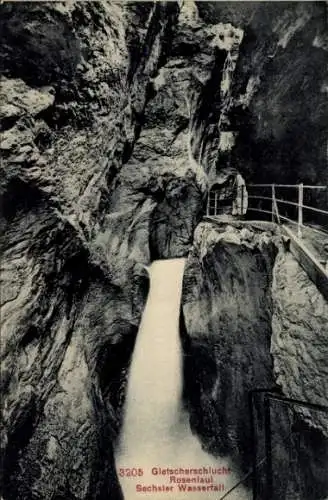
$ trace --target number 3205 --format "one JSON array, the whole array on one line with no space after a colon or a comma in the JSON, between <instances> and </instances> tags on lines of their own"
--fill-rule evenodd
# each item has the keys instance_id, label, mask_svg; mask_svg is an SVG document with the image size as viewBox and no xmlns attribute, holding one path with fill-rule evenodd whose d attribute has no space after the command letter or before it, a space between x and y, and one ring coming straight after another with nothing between
<instances>
[{"instance_id":1,"label":"number 3205","mask_svg":"<svg viewBox=\"0 0 328 500\"><path fill-rule=\"evenodd\" d=\"M143 469L139 468L120 468L119 471L119 476L122 477L138 477L143 476Z\"/></svg>"}]
</instances>

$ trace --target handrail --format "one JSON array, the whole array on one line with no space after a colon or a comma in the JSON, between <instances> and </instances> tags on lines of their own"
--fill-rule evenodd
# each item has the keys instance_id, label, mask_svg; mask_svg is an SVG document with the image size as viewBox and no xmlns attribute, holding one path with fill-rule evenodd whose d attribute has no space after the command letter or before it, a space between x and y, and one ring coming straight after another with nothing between
<instances>
[{"instance_id":1,"label":"handrail","mask_svg":"<svg viewBox=\"0 0 328 500\"><path fill-rule=\"evenodd\" d=\"M271 220L279 224L284 221L297 225L297 235L302 240L302 229L308 226L319 234L328 233L323 227L320 231L309 224L304 226L303 219L303 212L308 211L314 214L320 214L323 216L328 216L328 210L321 208L308 205L303 203L304 197L304 189L308 189L327 190L328 194L328 185L310 185L299 183L301 184L251 184L238 186L238 194L234 202L232 215L236 209L238 213L244 214L248 211L253 211L267 214L271 216ZM206 211L207 215L218 215L218 209L220 209L221 201L218 190L210 190L207 200L207 207ZM297 190L298 194L298 201L293 201L276 197L276 188L292 188ZM297 221L292 219L287 216L280 213L280 204L293 207L297 207ZM265 208L260 208L248 206L248 200L263 200L271 202L271 211ZM270 188L271 192L263 195L254 194L254 188Z\"/></svg>"},{"instance_id":2,"label":"handrail","mask_svg":"<svg viewBox=\"0 0 328 500\"><path fill-rule=\"evenodd\" d=\"M255 401L255 396L262 394L264 397L263 401L264 417L264 440L265 456L261 462L266 464L266 491L270 495L265 498L271 498L273 487L272 462L272 451L276 450L277 446L273 445L271 423L272 425L270 402L273 401L289 406L296 406L319 412L328 413L328 406L300 400L284 396L277 388L262 388L251 390L248 395L251 432L253 459L253 466L251 470L253 471L253 499L258 500L257 483L257 471L259 462L257 460L256 432L255 429L255 413L254 409ZM292 431L288 434L291 435Z\"/></svg>"},{"instance_id":3,"label":"handrail","mask_svg":"<svg viewBox=\"0 0 328 500\"><path fill-rule=\"evenodd\" d=\"M328 211L320 209L314 208L316 207L311 207L307 205L302 204L301 206L306 209L318 212L319 213L327 214L328 216ZM286 204L299 207L298 206L300 205L298 203L280 199L279 198L275 198L276 201L280 203ZM272 198L267 196L262 196L250 195L249 194L248 199L262 199L272 201Z\"/></svg>"},{"instance_id":4,"label":"handrail","mask_svg":"<svg viewBox=\"0 0 328 500\"><path fill-rule=\"evenodd\" d=\"M302 204L302 207L306 209L314 211L320 213L327 214L328 216L328 211L327 211L313 207L312 207Z\"/></svg>"},{"instance_id":5,"label":"handrail","mask_svg":"<svg viewBox=\"0 0 328 500\"><path fill-rule=\"evenodd\" d=\"M275 388L265 388L261 389L253 389L248 393L249 411L251 431L251 436L253 452L253 464L249 471L233 486L218 499L220 500L224 500L228 498L233 491L234 491L250 477L253 479L253 499L257 500L257 471L264 463L266 466L266 478L269 484L272 482L272 451L277 450L279 446L275 445L272 446L271 437L271 425L269 413L270 411L270 400L278 402L288 406L298 406L316 411L328 413L328 406L320 405L318 404L286 397ZM262 393L264 397L265 441L265 455L261 460L257 460L257 454L255 433L254 396ZM292 434L292 430L288 433L288 437Z\"/></svg>"},{"instance_id":6,"label":"handrail","mask_svg":"<svg viewBox=\"0 0 328 500\"><path fill-rule=\"evenodd\" d=\"M272 221L276 220L280 225L280 219L297 225L297 233L299 238L302 239L302 229L306 227L303 223L303 211L305 210L328 216L328 210L303 204L304 194L304 189L309 189L328 190L328 186L318 185L306 185L301 183L296 185L286 184L250 184L246 186L249 188L262 188L264 187L271 188L271 196L265 195L256 195L252 194L248 195L248 199L254 199L271 201L271 211L259 208L248 207L248 211L254 211L271 214ZM298 202L277 198L275 189L280 187L285 188L295 188L298 192ZM280 214L278 207L280 203L285 205L297 207L298 209L297 218L297 222L289 218ZM321 234L327 232L323 229L321 232L310 225L308 227Z\"/></svg>"},{"instance_id":7,"label":"handrail","mask_svg":"<svg viewBox=\"0 0 328 500\"><path fill-rule=\"evenodd\" d=\"M273 185L277 187L296 188L298 188L300 184L249 184L246 186L251 187L270 187ZM307 185L303 184L303 188L310 189L328 189L328 186L322 185Z\"/></svg>"},{"instance_id":8,"label":"handrail","mask_svg":"<svg viewBox=\"0 0 328 500\"><path fill-rule=\"evenodd\" d=\"M248 211L252 211L265 213L271 215L272 215L272 211L267 210L263 209L255 208L250 207L249 209L248 207ZM283 219L287 221L297 225L299 223L279 214L279 218Z\"/></svg>"},{"instance_id":9,"label":"handrail","mask_svg":"<svg viewBox=\"0 0 328 500\"><path fill-rule=\"evenodd\" d=\"M237 194L232 202L232 215L254 212L268 215L271 219L271 223L276 223L282 227L282 231L286 234L290 241L290 250L311 279L324 296L328 299L328 264L326 254L326 247L325 238L328 243L328 227L320 227L324 224L316 224L314 217L314 222L308 224L304 224L303 219L303 211L309 210L322 216L328 217L328 211L322 208L318 208L303 204L304 196L304 190L308 187L312 189L327 189L328 194L328 186L308 186L302 184L294 185L259 184L247 185L239 185ZM207 216L213 215L217 217L221 202L218 189L209 190L207 201ZM298 194L298 201L291 201L287 199L276 198L276 187L280 186L297 188ZM250 187L257 188L270 187L271 192L271 196L267 195L247 194ZM283 211L284 215L280 212L280 203L288 206L297 207L297 220L294 220L288 216L293 217L294 211ZM262 209L260 203L255 203L255 206L249 206L249 200L265 200L266 203ZM314 241L314 235L320 235L319 241ZM304 235L306 246L301 242ZM295 228L295 230L290 228L291 223ZM221 206L224 208L224 201ZM255 192L250 190L251 193Z\"/></svg>"}]
</instances>

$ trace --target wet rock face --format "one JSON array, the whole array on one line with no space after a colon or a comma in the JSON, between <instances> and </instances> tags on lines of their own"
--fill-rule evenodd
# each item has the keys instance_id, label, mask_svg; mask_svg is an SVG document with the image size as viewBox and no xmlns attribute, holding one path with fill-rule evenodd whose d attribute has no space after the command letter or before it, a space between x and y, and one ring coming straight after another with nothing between
<instances>
[{"instance_id":1,"label":"wet rock face","mask_svg":"<svg viewBox=\"0 0 328 500\"><path fill-rule=\"evenodd\" d=\"M284 254L279 256L275 264L272 296L274 305L274 312L272 321L273 331L271 350L274 360L274 367L277 380L285 392L295 399L326 405L328 400L328 384L326 374L328 320L328 303L308 278L303 270L290 254ZM313 424L327 435L327 417L323 414L312 415ZM294 291L291 297L290 290Z\"/></svg>"},{"instance_id":2,"label":"wet rock face","mask_svg":"<svg viewBox=\"0 0 328 500\"><path fill-rule=\"evenodd\" d=\"M31 5L18 3L1 5L2 46L0 50L4 76L1 82L1 151L2 159L1 192L3 199L1 223L2 283L2 394L4 426L1 433L1 450L4 458L1 496L5 499L50 498L64 499L121 498L113 457L113 445L120 426L126 374L148 286L145 270L136 263L147 259L148 238L138 255L132 241L128 250L104 249L106 224L103 215L107 203L110 183L121 166L123 157L135 139L138 119L131 111L128 74L129 54L125 32L127 19L122 5L69 3L46 3ZM138 107L141 114L146 98L147 77L139 84ZM155 68L159 56L157 52L152 59Z\"/></svg>"},{"instance_id":3,"label":"wet rock face","mask_svg":"<svg viewBox=\"0 0 328 500\"><path fill-rule=\"evenodd\" d=\"M201 223L196 230L194 247L188 258L184 279L182 303L186 329L185 352L186 399L190 409L190 421L192 426L201 437L206 449L217 455L231 455L241 466L248 466L252 452L249 441L248 392L255 387L262 388L271 387L274 383L270 350L272 304L270 291L274 259L277 250L271 233L263 233L246 229L237 230L230 226L219 229L210 223Z\"/></svg>"},{"instance_id":4,"label":"wet rock face","mask_svg":"<svg viewBox=\"0 0 328 500\"><path fill-rule=\"evenodd\" d=\"M176 257L183 257L189 249L193 238L193 231L198 221L202 217L203 208L202 203L203 197L196 180L192 175L187 175L183 178L170 178L166 180L163 195L163 200L159 202L154 211L151 218L150 225L151 230L150 237L150 249L152 259Z\"/></svg>"},{"instance_id":5,"label":"wet rock face","mask_svg":"<svg viewBox=\"0 0 328 500\"><path fill-rule=\"evenodd\" d=\"M4 460L3 499L48 498L55 494L60 498L102 498L105 490L109 497L121 498L113 462L112 447L120 425L126 373L147 291L146 272L132 261L119 269L104 267L104 263L95 263L84 243L68 223L57 219L44 205L44 200L38 200L34 191L31 195L32 206L20 207L19 213L11 214L5 205L6 213L10 221L6 227L6 239L2 243L2 385L1 390L4 403L4 424L1 443Z\"/></svg>"},{"instance_id":6,"label":"wet rock face","mask_svg":"<svg viewBox=\"0 0 328 500\"><path fill-rule=\"evenodd\" d=\"M273 273L272 294L273 306L271 352L273 357L275 378L283 393L296 400L327 406L328 397L327 376L327 360L328 304L302 269L289 253L282 252L277 257ZM294 408L293 418L289 409L289 420L294 419L294 433L285 433L285 439L281 438L282 432L276 432L273 437L279 447L284 442L283 448L298 450L299 455L294 471L297 487L305 499L327 498L328 486L328 442L327 411L314 411L301 406ZM277 489L277 497L290 488L291 499L293 490L286 480L281 484L280 477L274 476L275 485L282 484ZM281 418L282 408L275 405L272 419ZM300 465L302 472L301 478L297 469Z\"/></svg>"},{"instance_id":7,"label":"wet rock face","mask_svg":"<svg viewBox=\"0 0 328 500\"><path fill-rule=\"evenodd\" d=\"M155 72L149 62L145 63L142 54L136 55L135 75L139 84L146 70L152 78L148 88L151 97L143 113L143 123L131 156L123 167L116 180L115 191L110 201L108 210L112 217L124 207L130 213L139 213L146 200L154 205L149 224L150 258L180 257L187 254L192 243L194 230L204 210L207 187L207 177L212 163L216 166L220 136L218 123L224 100L229 94L230 82L223 82L224 77L231 78L231 71L224 69L229 54L237 55L242 36L241 31L230 25L206 24L198 18L196 5L192 2L184 2L176 13L170 32L170 47L165 47L161 57L161 65ZM158 51L158 43L153 42L152 51ZM209 120L212 126L209 134L207 127Z\"/></svg>"}]
</instances>

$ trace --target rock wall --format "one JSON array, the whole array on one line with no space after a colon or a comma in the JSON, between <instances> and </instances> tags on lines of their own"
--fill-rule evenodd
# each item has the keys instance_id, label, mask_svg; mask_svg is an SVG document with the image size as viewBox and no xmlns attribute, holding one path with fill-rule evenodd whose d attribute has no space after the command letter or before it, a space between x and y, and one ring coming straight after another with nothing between
<instances>
[{"instance_id":1,"label":"rock wall","mask_svg":"<svg viewBox=\"0 0 328 500\"><path fill-rule=\"evenodd\" d=\"M221 230L211 223L202 223L197 227L194 246L188 258L184 279L183 296L183 311L186 329L185 348L186 400L191 412L191 426L201 437L206 449L217 455L232 455L239 465L247 468L252 456L249 434L248 392L255 388L267 388L274 385L273 368L270 350L272 306L271 288L273 264L277 250L271 232L261 232L222 226Z\"/></svg>"},{"instance_id":2,"label":"rock wall","mask_svg":"<svg viewBox=\"0 0 328 500\"><path fill-rule=\"evenodd\" d=\"M251 424L249 401L250 391L261 389L276 391L278 395L316 404L327 405L327 334L328 316L327 303L288 251L288 247L274 227L269 224L267 229L241 223L233 226L205 222L196 227L194 246L188 257L183 286L183 323L182 336L184 351L185 388L184 393L185 404L189 410L191 427L199 436L206 450L218 456L231 455L244 474L250 472L255 455ZM304 498L311 499L326 498L328 490L327 475L328 453L327 414L296 406L289 407L272 402L272 428L273 498ZM258 395L254 401L254 424L257 437L257 462L261 463L264 456L264 408L262 396ZM265 476L265 465L257 469L263 498L268 494L262 481Z\"/></svg>"},{"instance_id":3,"label":"rock wall","mask_svg":"<svg viewBox=\"0 0 328 500\"><path fill-rule=\"evenodd\" d=\"M149 260L148 237L144 248L139 234L143 231L142 216L133 222L137 230L124 242L121 234L132 222L125 218L126 226L112 224L111 248L107 248L103 229L113 180L133 146L147 99L150 75L157 70L168 28L173 21L174 8L165 4L126 8L123 4L72 2L68 3L1 4L1 63L4 70L1 90L2 218L2 284L2 396L4 425L1 442L3 460L2 494L4 499L56 499L121 498L113 458L113 445L119 428L126 373L148 287L147 274L137 261ZM149 72L140 70L142 78L129 70L131 37L140 38L141 64L149 63ZM149 44L149 53L143 54L143 36L149 37L156 50ZM141 16L147 18L141 30ZM134 244L138 237L139 252Z\"/></svg>"},{"instance_id":4,"label":"rock wall","mask_svg":"<svg viewBox=\"0 0 328 500\"><path fill-rule=\"evenodd\" d=\"M4 459L3 498L49 498L56 493L56 498L103 498L104 491L115 498L120 497L112 456L112 443L116 437L120 422L120 411L123 400L122 390L147 290L147 278L143 269L131 261L115 273L106 268L93 264L89 253L69 224L61 222L42 204L16 215L5 228L11 244L2 249L2 392L4 427L2 437L2 450Z\"/></svg>"},{"instance_id":5,"label":"rock wall","mask_svg":"<svg viewBox=\"0 0 328 500\"><path fill-rule=\"evenodd\" d=\"M244 34L232 83L229 117L230 121L230 130L234 130L237 134L231 158L233 165L238 168L247 180L255 178L257 182L276 182L278 178L281 183L305 182L314 184L327 183L328 179L326 145L327 127L327 85L328 81L327 64L327 2L287 2L283 4L259 2L240 2L238 8L228 2L196 2L201 20L207 23L229 23L243 30Z\"/></svg>"},{"instance_id":6,"label":"rock wall","mask_svg":"<svg viewBox=\"0 0 328 500\"><path fill-rule=\"evenodd\" d=\"M274 307L272 320L273 332L271 350L274 360L274 368L277 381L287 395L295 399L326 405L328 400L327 365L328 347L327 343L328 323L328 303L309 279L305 272L294 259L290 253L279 255L276 261L274 271L274 280L272 286L272 295ZM327 420L323 414L312 415L312 424L318 426L324 434L328 435ZM289 290L293 290L292 295Z\"/></svg>"},{"instance_id":7,"label":"rock wall","mask_svg":"<svg viewBox=\"0 0 328 500\"><path fill-rule=\"evenodd\" d=\"M217 152L217 145L207 141L207 147L202 146L205 132L204 123L205 117L200 113L202 94L208 90L208 80L214 87L220 87L222 77L221 73L227 54L225 45L227 36L221 24L207 25L198 19L196 10L192 10L193 2L185 2L182 6L171 33L172 44L169 53L162 60L162 67L152 78L150 90L152 97L145 110L142 127L131 157L123 167L118 177L114 195L111 200L109 211L115 213L123 209L132 213L138 212L146 201L151 202L153 207L149 222L150 257L158 258L180 257L186 255L192 242L194 229L204 212L210 157ZM223 42L217 36L222 32ZM217 105L221 102L219 94Z\"/></svg>"},{"instance_id":8,"label":"rock wall","mask_svg":"<svg viewBox=\"0 0 328 500\"><path fill-rule=\"evenodd\" d=\"M273 357L275 378L283 393L290 398L328 407L327 364L328 304L290 253L281 252L276 259L273 275L272 292L273 306L271 352ZM290 479L278 488L277 497L284 492L283 487L288 491L291 499L296 492L306 498L326 498L328 489L327 473L328 465L328 411L315 411L302 406L294 406L293 412L289 411L285 418L294 423L293 433L286 433L284 441L277 432L274 437L280 449L292 449L295 457L299 453L298 459L291 463L291 473L297 477L296 488L292 488ZM273 409L273 419L283 411L277 404ZM277 475L273 478L277 484L282 484Z\"/></svg>"}]
</instances>

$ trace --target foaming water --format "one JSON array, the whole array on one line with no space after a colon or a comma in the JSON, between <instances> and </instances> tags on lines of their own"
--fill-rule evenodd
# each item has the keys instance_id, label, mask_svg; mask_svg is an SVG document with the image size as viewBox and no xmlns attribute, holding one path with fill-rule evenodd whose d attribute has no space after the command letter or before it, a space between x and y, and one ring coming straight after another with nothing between
<instances>
[{"instance_id":1,"label":"foaming water","mask_svg":"<svg viewBox=\"0 0 328 500\"><path fill-rule=\"evenodd\" d=\"M202 450L199 440L191 433L188 417L182 407L182 354L179 330L179 321L182 283L185 260L181 259L154 261L149 269L150 279L150 290L138 334L131 364L127 389L124 418L119 447L116 451L116 465L125 500L133 500L141 498L175 500L188 498L218 500L234 485L238 482L228 458L215 459ZM240 487L227 497L230 500L248 500L252 497L247 491ZM180 469L192 469L195 471L186 473ZM183 490L189 486L196 489L192 491ZM217 471L212 474L211 468Z\"/></svg>"}]
</instances>

